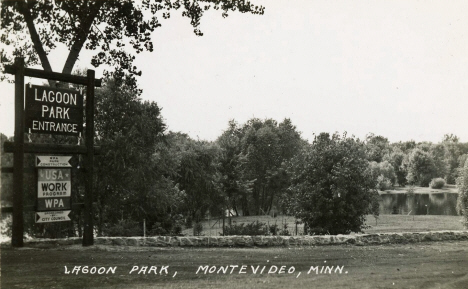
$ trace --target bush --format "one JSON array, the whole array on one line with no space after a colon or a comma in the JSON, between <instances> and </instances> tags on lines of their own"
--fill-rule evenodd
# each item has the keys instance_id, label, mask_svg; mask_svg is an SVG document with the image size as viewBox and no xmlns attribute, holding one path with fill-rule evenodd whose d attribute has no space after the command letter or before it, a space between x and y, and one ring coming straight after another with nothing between
<instances>
[{"instance_id":1,"label":"bush","mask_svg":"<svg viewBox=\"0 0 468 289\"><path fill-rule=\"evenodd\" d=\"M279 235L284 236L290 236L290 233L288 229L288 224L286 223L283 224L283 229L279 231Z\"/></svg>"},{"instance_id":2,"label":"bush","mask_svg":"<svg viewBox=\"0 0 468 289\"><path fill-rule=\"evenodd\" d=\"M304 222L305 232L309 229L316 234L348 234L352 232L361 232L365 223L366 215L372 212L372 204L377 193L376 189L376 180L371 173L367 159L364 144L356 138L339 137L336 133L332 136L323 132L314 141L310 147L292 160L290 169L291 177L289 212Z\"/></svg>"},{"instance_id":3,"label":"bush","mask_svg":"<svg viewBox=\"0 0 468 289\"><path fill-rule=\"evenodd\" d=\"M224 228L224 234L225 236L232 235L247 235L251 236L264 235L268 235L267 226L265 223L260 222L256 221L258 222L253 222L247 225L243 223L238 225L236 224L228 226ZM270 227L271 228L274 226Z\"/></svg>"},{"instance_id":4,"label":"bush","mask_svg":"<svg viewBox=\"0 0 468 289\"><path fill-rule=\"evenodd\" d=\"M119 236L127 237L136 236L143 236L143 229L142 225L137 222L133 221L129 221L124 220L120 221L119 222L119 223L103 229L103 234L106 236L114 237Z\"/></svg>"},{"instance_id":5,"label":"bush","mask_svg":"<svg viewBox=\"0 0 468 289\"><path fill-rule=\"evenodd\" d=\"M433 189L440 189L444 187L445 185L446 184L444 179L440 178L434 178L436 179L432 179L430 183L430 187Z\"/></svg>"},{"instance_id":6,"label":"bush","mask_svg":"<svg viewBox=\"0 0 468 289\"><path fill-rule=\"evenodd\" d=\"M166 229L162 227L161 223L157 222L153 225L152 229L148 232L149 237L150 236L164 236L168 233Z\"/></svg>"},{"instance_id":7,"label":"bush","mask_svg":"<svg viewBox=\"0 0 468 289\"><path fill-rule=\"evenodd\" d=\"M379 175L377 179L377 186L376 186L380 191L384 191L392 188L392 184L390 180L382 175Z\"/></svg>"},{"instance_id":8,"label":"bush","mask_svg":"<svg viewBox=\"0 0 468 289\"><path fill-rule=\"evenodd\" d=\"M277 224L273 225L270 225L269 228L270 234L276 236L276 235L285 236L290 236L290 233L288 229L288 224L284 222L282 230L281 228L280 230Z\"/></svg>"},{"instance_id":9,"label":"bush","mask_svg":"<svg viewBox=\"0 0 468 289\"><path fill-rule=\"evenodd\" d=\"M198 222L193 226L193 235L196 236L200 236L203 234L201 234L203 230L203 226L202 223Z\"/></svg>"},{"instance_id":10,"label":"bush","mask_svg":"<svg viewBox=\"0 0 468 289\"><path fill-rule=\"evenodd\" d=\"M278 235L278 225L277 224L269 226L269 228L270 234L276 236L274 235Z\"/></svg>"}]
</instances>

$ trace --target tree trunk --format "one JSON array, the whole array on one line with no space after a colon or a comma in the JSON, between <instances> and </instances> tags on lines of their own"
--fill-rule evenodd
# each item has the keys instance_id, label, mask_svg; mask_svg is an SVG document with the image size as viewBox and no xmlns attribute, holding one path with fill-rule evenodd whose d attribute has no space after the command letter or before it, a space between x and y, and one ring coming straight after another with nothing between
<instances>
[{"instance_id":1,"label":"tree trunk","mask_svg":"<svg viewBox=\"0 0 468 289\"><path fill-rule=\"evenodd\" d=\"M76 36L75 41L70 49L70 51L62 71L62 73L67 74L71 74L74 66L78 58L80 52L83 47L95 18L97 15L104 2L105 1L97 1L95 5L90 9L90 13L87 15L86 19L83 19L82 25Z\"/></svg>"},{"instance_id":2,"label":"tree trunk","mask_svg":"<svg viewBox=\"0 0 468 289\"><path fill-rule=\"evenodd\" d=\"M47 54L44 49L43 44L38 34L34 24L32 16L27 3L23 1L18 2L18 10L23 16L27 25L35 50L38 55L44 70L52 72L52 70ZM49 85L52 86L56 82L52 80L49 80Z\"/></svg>"}]
</instances>

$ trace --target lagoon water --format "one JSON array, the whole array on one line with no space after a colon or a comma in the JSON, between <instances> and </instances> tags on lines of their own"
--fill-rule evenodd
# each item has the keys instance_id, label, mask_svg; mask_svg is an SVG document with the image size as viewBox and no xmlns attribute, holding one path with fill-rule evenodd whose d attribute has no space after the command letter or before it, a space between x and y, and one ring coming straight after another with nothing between
<instances>
[{"instance_id":1,"label":"lagoon water","mask_svg":"<svg viewBox=\"0 0 468 289\"><path fill-rule=\"evenodd\" d=\"M458 195L457 193L430 193L409 195L402 193L398 194L386 193L381 194L380 209L380 214L389 214L432 215L457 215L456 206Z\"/></svg>"}]
</instances>

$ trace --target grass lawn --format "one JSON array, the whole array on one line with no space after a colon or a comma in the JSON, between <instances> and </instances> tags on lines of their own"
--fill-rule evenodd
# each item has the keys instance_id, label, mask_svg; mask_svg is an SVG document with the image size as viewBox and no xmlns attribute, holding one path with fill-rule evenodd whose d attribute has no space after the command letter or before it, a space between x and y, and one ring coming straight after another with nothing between
<instances>
[{"instance_id":1,"label":"grass lawn","mask_svg":"<svg viewBox=\"0 0 468 289\"><path fill-rule=\"evenodd\" d=\"M372 215L368 215L366 223L370 228L364 230L364 233L382 233L405 232L420 232L429 231L452 230L463 230L460 216L430 215L418 215L414 216L400 215L380 215L377 221L377 225L375 219ZM275 218L268 216L241 216L231 218L232 224L248 223L257 222L262 222L270 226L276 224L281 228L285 222L291 235L296 235L295 218L288 216L279 216ZM202 234L206 236L220 236L222 232L222 218L202 222L204 230ZM193 235L193 229L187 229L182 232L188 236ZM298 233L303 232L303 225L298 225ZM228 225L228 220L226 217L225 224Z\"/></svg>"},{"instance_id":2,"label":"grass lawn","mask_svg":"<svg viewBox=\"0 0 468 289\"><path fill-rule=\"evenodd\" d=\"M468 240L458 242L433 242L401 245L361 246L346 245L307 247L273 248L167 248L104 246L83 247L75 246L14 249L3 245L1 255L1 288L225 288L415 288L468 288ZM114 273L100 275L87 273L69 274L75 266L83 266L102 268L116 267ZM218 271L220 266L239 266L231 273L232 267L225 273L202 274L198 266L208 266ZM277 274L282 265L286 270L294 273ZM156 265L156 274L147 270ZM242 265L246 266L245 273L239 273ZM167 266L167 275L165 270L161 272L161 266ZM251 266L259 268L255 275ZM326 266L333 269L325 274ZM130 274L135 265L139 268ZM147 266L146 270L141 268Z\"/></svg>"}]
</instances>

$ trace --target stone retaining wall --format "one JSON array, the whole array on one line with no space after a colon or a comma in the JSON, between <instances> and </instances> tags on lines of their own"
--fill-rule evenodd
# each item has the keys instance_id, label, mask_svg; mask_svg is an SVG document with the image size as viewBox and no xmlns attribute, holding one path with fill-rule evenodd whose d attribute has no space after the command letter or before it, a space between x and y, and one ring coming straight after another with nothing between
<instances>
[{"instance_id":1,"label":"stone retaining wall","mask_svg":"<svg viewBox=\"0 0 468 289\"><path fill-rule=\"evenodd\" d=\"M366 234L346 235L304 236L210 236L205 236L171 237L167 236L149 237L97 237L93 240L95 245L133 246L166 247L248 247L307 246L332 245L344 244L365 245L394 244L410 243L432 241L464 240L468 240L468 231L439 231L435 232L401 233ZM69 238L67 239L37 239L25 241L26 246L31 246L43 244L58 245L65 245L82 244L82 238Z\"/></svg>"}]
</instances>

